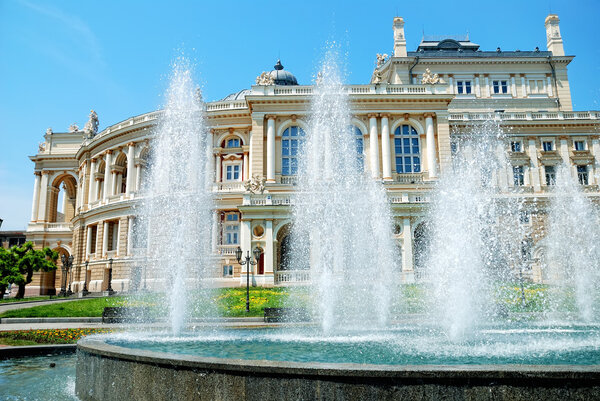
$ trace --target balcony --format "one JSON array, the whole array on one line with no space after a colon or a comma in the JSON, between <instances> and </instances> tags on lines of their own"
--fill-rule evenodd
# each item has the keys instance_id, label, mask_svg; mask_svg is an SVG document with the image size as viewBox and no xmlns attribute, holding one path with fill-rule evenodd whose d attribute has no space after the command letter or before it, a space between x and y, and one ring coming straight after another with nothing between
<instances>
[{"instance_id":1,"label":"balcony","mask_svg":"<svg viewBox=\"0 0 600 401\"><path fill-rule=\"evenodd\" d=\"M283 270L275 272L275 283L280 284L287 283L285 284L294 283L310 283L310 270Z\"/></svg>"},{"instance_id":2,"label":"balcony","mask_svg":"<svg viewBox=\"0 0 600 401\"><path fill-rule=\"evenodd\" d=\"M392 177L393 180L392 183L407 184L422 184L423 182L423 173L394 173Z\"/></svg>"},{"instance_id":3,"label":"balcony","mask_svg":"<svg viewBox=\"0 0 600 401\"><path fill-rule=\"evenodd\" d=\"M218 183L214 184L213 189L213 191L218 192L245 192L244 182L221 182L223 183Z\"/></svg>"},{"instance_id":4,"label":"balcony","mask_svg":"<svg viewBox=\"0 0 600 401\"><path fill-rule=\"evenodd\" d=\"M217 253L220 255L225 256L231 256L235 257L236 255L236 251L239 245L235 244L233 245L219 245L217 249Z\"/></svg>"}]
</instances>

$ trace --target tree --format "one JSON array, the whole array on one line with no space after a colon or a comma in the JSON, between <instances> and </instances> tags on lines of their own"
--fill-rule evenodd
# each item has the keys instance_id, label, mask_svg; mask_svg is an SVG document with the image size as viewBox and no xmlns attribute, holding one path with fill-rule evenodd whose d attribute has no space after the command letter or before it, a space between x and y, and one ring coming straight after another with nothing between
<instances>
[{"instance_id":1,"label":"tree","mask_svg":"<svg viewBox=\"0 0 600 401\"><path fill-rule=\"evenodd\" d=\"M19 286L16 298L23 298L25 294L25 286L32 282L33 273L36 271L40 271L49 272L57 269L56 261L58 257L58 253L46 247L41 250L35 250L32 242L27 242L20 247L15 246L10 250L16 255L16 265L20 274L18 278L13 282Z\"/></svg>"},{"instance_id":2,"label":"tree","mask_svg":"<svg viewBox=\"0 0 600 401\"><path fill-rule=\"evenodd\" d=\"M21 275L17 266L16 255L12 252L1 247L0 248L0 299L3 299L5 291L9 284L13 283L18 280Z\"/></svg>"}]
</instances>

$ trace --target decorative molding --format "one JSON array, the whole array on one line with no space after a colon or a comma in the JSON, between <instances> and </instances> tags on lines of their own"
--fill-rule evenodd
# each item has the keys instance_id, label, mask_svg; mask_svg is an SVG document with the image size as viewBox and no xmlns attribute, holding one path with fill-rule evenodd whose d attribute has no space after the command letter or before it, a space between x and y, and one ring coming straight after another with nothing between
<instances>
[{"instance_id":1,"label":"decorative molding","mask_svg":"<svg viewBox=\"0 0 600 401\"><path fill-rule=\"evenodd\" d=\"M432 74L429 68L426 68L425 72L423 74L421 81L422 84L430 84L432 85L440 83L440 79L438 73Z\"/></svg>"},{"instance_id":2,"label":"decorative molding","mask_svg":"<svg viewBox=\"0 0 600 401\"><path fill-rule=\"evenodd\" d=\"M256 85L263 86L270 86L275 84L274 79L270 74L270 73L263 71L260 75L256 77Z\"/></svg>"},{"instance_id":3,"label":"decorative molding","mask_svg":"<svg viewBox=\"0 0 600 401\"><path fill-rule=\"evenodd\" d=\"M261 194L264 192L266 180L264 176L258 174L254 174L251 179L245 181L243 185L247 192L253 193L255 194L259 193Z\"/></svg>"}]
</instances>

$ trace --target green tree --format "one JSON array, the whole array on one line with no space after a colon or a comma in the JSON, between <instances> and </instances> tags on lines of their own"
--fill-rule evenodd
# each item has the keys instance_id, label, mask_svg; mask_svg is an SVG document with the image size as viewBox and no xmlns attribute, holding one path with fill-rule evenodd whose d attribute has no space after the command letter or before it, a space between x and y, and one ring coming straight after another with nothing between
<instances>
[{"instance_id":1,"label":"green tree","mask_svg":"<svg viewBox=\"0 0 600 401\"><path fill-rule=\"evenodd\" d=\"M3 299L5 291L9 284L13 283L18 280L21 275L17 267L17 263L16 256L12 251L0 247L0 299Z\"/></svg>"},{"instance_id":2,"label":"green tree","mask_svg":"<svg viewBox=\"0 0 600 401\"><path fill-rule=\"evenodd\" d=\"M58 257L58 253L46 247L41 250L35 250L32 242L27 242L20 247L15 246L10 250L15 254L16 260L16 265L20 274L17 280L13 282L19 286L16 298L23 298L25 294L25 286L32 282L33 273L36 271L40 271L49 272L57 269L56 261Z\"/></svg>"}]
</instances>

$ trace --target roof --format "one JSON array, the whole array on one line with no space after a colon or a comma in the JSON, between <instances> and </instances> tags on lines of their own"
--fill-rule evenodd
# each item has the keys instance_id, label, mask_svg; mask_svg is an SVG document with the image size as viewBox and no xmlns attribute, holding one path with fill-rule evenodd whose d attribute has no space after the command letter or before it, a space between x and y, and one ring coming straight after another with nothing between
<instances>
[{"instance_id":1,"label":"roof","mask_svg":"<svg viewBox=\"0 0 600 401\"><path fill-rule=\"evenodd\" d=\"M407 56L411 57L430 58L457 58L470 58L475 57L479 58L502 57L545 57L553 55L548 51L541 51L537 48L533 51L503 51L499 48L495 51L481 51L479 45L470 41L468 35L447 35L443 36L424 36L416 51L412 52L407 52Z\"/></svg>"},{"instance_id":2,"label":"roof","mask_svg":"<svg viewBox=\"0 0 600 401\"><path fill-rule=\"evenodd\" d=\"M248 89L243 89L239 91L232 93L228 95L219 101L226 101L241 100L245 99L246 95L250 94L251 91Z\"/></svg>"}]
</instances>

